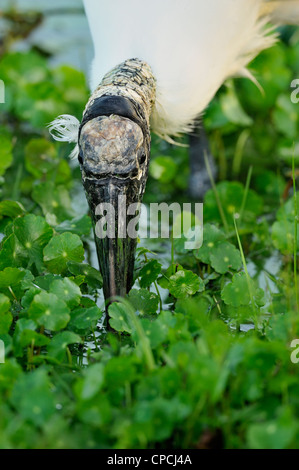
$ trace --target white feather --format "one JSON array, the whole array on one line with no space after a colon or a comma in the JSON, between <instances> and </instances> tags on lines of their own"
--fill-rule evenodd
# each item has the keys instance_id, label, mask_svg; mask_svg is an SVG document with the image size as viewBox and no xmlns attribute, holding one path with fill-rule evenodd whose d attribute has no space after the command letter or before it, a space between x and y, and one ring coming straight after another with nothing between
<instances>
[{"instance_id":1,"label":"white feather","mask_svg":"<svg viewBox=\"0 0 299 470\"><path fill-rule=\"evenodd\" d=\"M57 141L63 142L76 143L76 145L70 155L70 159L74 159L78 156L79 150L77 143L78 141L78 135L80 123L78 119L74 116L66 114L59 116L48 125L49 131L52 137Z\"/></svg>"},{"instance_id":2,"label":"white feather","mask_svg":"<svg viewBox=\"0 0 299 470\"><path fill-rule=\"evenodd\" d=\"M157 80L157 98L151 121L152 130L165 138L190 130L190 124L204 110L219 88L228 77L239 75L251 77L245 69L249 62L262 50L272 45L276 39L276 35L269 35L265 25L270 18L275 20L282 15L284 22L290 17L292 5L298 9L299 0L274 2L265 0L154 0L147 2L140 0L112 0L108 1L84 0L85 7L94 44L95 55L91 73L91 90L95 89L105 74L116 65L130 58L137 57L145 61L150 65ZM270 5L271 9L264 9Z\"/></svg>"}]
</instances>

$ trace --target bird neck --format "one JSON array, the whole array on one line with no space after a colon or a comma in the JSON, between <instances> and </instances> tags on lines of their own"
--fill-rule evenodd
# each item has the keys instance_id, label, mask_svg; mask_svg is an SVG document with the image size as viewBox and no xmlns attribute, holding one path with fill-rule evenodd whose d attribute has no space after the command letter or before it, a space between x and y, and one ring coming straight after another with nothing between
<instances>
[{"instance_id":1,"label":"bird neck","mask_svg":"<svg viewBox=\"0 0 299 470\"><path fill-rule=\"evenodd\" d=\"M97 102L103 104L103 97L115 97L123 98L130 101L138 118L141 122L143 127L149 128L150 118L155 101L156 93L156 81L149 65L145 62L138 59L130 59L118 65L105 75L99 85L92 94L85 108L83 115L83 121L88 119L88 115L91 109L95 107ZM113 113L122 115L123 109L118 112ZM118 103L123 102L119 98ZM106 103L110 100L106 99Z\"/></svg>"}]
</instances>

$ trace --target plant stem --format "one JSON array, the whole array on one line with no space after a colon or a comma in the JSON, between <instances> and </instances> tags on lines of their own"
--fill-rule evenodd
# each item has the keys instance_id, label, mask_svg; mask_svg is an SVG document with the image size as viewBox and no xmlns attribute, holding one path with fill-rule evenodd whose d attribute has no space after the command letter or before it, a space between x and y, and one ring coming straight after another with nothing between
<instances>
[{"instance_id":1,"label":"plant stem","mask_svg":"<svg viewBox=\"0 0 299 470\"><path fill-rule=\"evenodd\" d=\"M251 301L252 307L254 312L255 320L255 326L257 326L256 312L256 308L252 288L252 282L248 271L246 262L241 242L238 231L235 216L234 218L234 222L236 234L243 265L245 273Z\"/></svg>"},{"instance_id":2,"label":"plant stem","mask_svg":"<svg viewBox=\"0 0 299 470\"><path fill-rule=\"evenodd\" d=\"M232 169L234 176L238 176L240 172L243 155L244 148L247 141L250 135L250 131L246 128L240 135L237 142L236 147L235 153L233 158Z\"/></svg>"},{"instance_id":3,"label":"plant stem","mask_svg":"<svg viewBox=\"0 0 299 470\"><path fill-rule=\"evenodd\" d=\"M66 346L66 351L68 359L69 365L72 366L72 357L71 353L68 346L67 348Z\"/></svg>"},{"instance_id":4,"label":"plant stem","mask_svg":"<svg viewBox=\"0 0 299 470\"><path fill-rule=\"evenodd\" d=\"M252 166L250 166L247 177L246 182L244 193L244 194L240 211L240 220L243 216L243 213L246 205L248 194L249 189L252 175Z\"/></svg>"},{"instance_id":5,"label":"plant stem","mask_svg":"<svg viewBox=\"0 0 299 470\"><path fill-rule=\"evenodd\" d=\"M12 191L12 196L11 196L13 200L17 200L19 198L20 192L20 184L23 172L23 164L19 164L16 173L16 175Z\"/></svg>"},{"instance_id":6,"label":"plant stem","mask_svg":"<svg viewBox=\"0 0 299 470\"><path fill-rule=\"evenodd\" d=\"M156 289L157 294L159 298L160 312L160 314L163 309L163 306L161 296L159 291L158 286L156 281L154 281L154 285Z\"/></svg>"}]
</instances>

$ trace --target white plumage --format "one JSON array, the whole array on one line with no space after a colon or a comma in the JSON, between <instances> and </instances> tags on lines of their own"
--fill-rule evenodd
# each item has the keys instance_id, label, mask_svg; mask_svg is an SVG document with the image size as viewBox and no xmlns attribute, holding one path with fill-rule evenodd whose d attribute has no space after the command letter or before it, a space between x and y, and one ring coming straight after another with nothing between
<instances>
[{"instance_id":1,"label":"white plumage","mask_svg":"<svg viewBox=\"0 0 299 470\"><path fill-rule=\"evenodd\" d=\"M276 39L275 33L270 34L266 23L273 19L276 23L299 22L299 0L272 1L260 0L113 0L106 1L91 0L84 0L85 7L94 44L94 60L92 66L90 82L92 91L96 88L105 74L116 65L130 58L136 57L145 61L150 65L157 81L156 105L151 118L151 127L154 132L165 138L190 130L190 124L204 110L219 88L228 77L240 75L251 76L245 67L260 51L272 45Z\"/></svg>"},{"instance_id":2,"label":"white plumage","mask_svg":"<svg viewBox=\"0 0 299 470\"><path fill-rule=\"evenodd\" d=\"M238 76L247 77L255 81L247 66L258 53L274 44L277 38L274 26L282 24L299 24L299 0L115 0L83 0L94 45L94 56L90 76L90 87L92 92L98 86L105 74L117 65L131 58L137 58L149 63L157 82L156 101L151 117L151 130L163 138L171 141L171 137L190 131L194 121L205 109L219 88L229 77ZM75 118L63 115L51 123L50 131L54 139L77 143L79 123ZM77 157L78 145L72 152L73 157Z\"/></svg>"}]
</instances>

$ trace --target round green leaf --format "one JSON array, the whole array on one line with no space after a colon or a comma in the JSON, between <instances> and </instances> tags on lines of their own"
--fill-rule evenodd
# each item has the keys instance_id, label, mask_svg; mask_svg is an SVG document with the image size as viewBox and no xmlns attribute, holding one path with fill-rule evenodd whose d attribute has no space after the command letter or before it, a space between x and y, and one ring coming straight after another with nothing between
<instances>
[{"instance_id":1,"label":"round green leaf","mask_svg":"<svg viewBox=\"0 0 299 470\"><path fill-rule=\"evenodd\" d=\"M174 297L179 298L183 298L188 296L193 295L199 290L200 286L200 280L198 276L191 271L186 270L182 270L177 272L177 273L170 277L169 291Z\"/></svg>"},{"instance_id":2,"label":"round green leaf","mask_svg":"<svg viewBox=\"0 0 299 470\"><path fill-rule=\"evenodd\" d=\"M72 309L80 303L81 296L81 292L79 287L74 282L67 278L62 279L58 279L53 281L50 286L50 293L54 294L59 298L63 299L66 304Z\"/></svg>"},{"instance_id":3,"label":"round green leaf","mask_svg":"<svg viewBox=\"0 0 299 470\"><path fill-rule=\"evenodd\" d=\"M235 307L243 305L248 305L250 302L250 294L246 277L246 273L242 272L243 273L235 274L232 279L232 282L226 285L223 289L221 295L222 300L224 301L226 305L231 305Z\"/></svg>"},{"instance_id":4,"label":"round green leaf","mask_svg":"<svg viewBox=\"0 0 299 470\"><path fill-rule=\"evenodd\" d=\"M223 274L232 269L237 270L241 268L242 264L241 256L239 250L235 246L228 242L223 241L217 242L215 246L211 251L210 257L211 261L211 265L215 270L217 272Z\"/></svg>"},{"instance_id":5,"label":"round green leaf","mask_svg":"<svg viewBox=\"0 0 299 470\"><path fill-rule=\"evenodd\" d=\"M95 305L88 308L77 308L71 312L71 320L68 327L69 328L86 334L88 330L96 328L97 322L102 318L102 313L100 309Z\"/></svg>"},{"instance_id":6,"label":"round green leaf","mask_svg":"<svg viewBox=\"0 0 299 470\"><path fill-rule=\"evenodd\" d=\"M157 260L153 259L154 260L151 260L141 269L139 274L140 278L140 285L142 288L147 287L149 287L157 278L161 271L162 266Z\"/></svg>"},{"instance_id":7,"label":"round green leaf","mask_svg":"<svg viewBox=\"0 0 299 470\"><path fill-rule=\"evenodd\" d=\"M13 226L13 231L21 247L21 248L28 258L29 262L29 266L35 264L38 270L41 270L43 263L43 249L53 236L53 230L42 217L36 216L32 214L29 214L21 218L16 219Z\"/></svg>"},{"instance_id":8,"label":"round green leaf","mask_svg":"<svg viewBox=\"0 0 299 470\"><path fill-rule=\"evenodd\" d=\"M126 304L125 306L123 303L119 303L115 302L110 305L108 309L109 315L109 323L112 328L117 331L131 333L132 331L131 323L128 316Z\"/></svg>"},{"instance_id":9,"label":"round green leaf","mask_svg":"<svg viewBox=\"0 0 299 470\"><path fill-rule=\"evenodd\" d=\"M67 347L71 344L79 343L80 344L83 342L80 336L70 331L65 331L55 335L48 346L48 351L49 355L55 358L60 361L64 359L66 352Z\"/></svg>"},{"instance_id":10,"label":"round green leaf","mask_svg":"<svg viewBox=\"0 0 299 470\"><path fill-rule=\"evenodd\" d=\"M142 289L138 290L136 289L132 289L129 294L128 298L130 302L133 306L135 310L139 312L140 315L155 314L157 311L159 303L159 298L156 293L150 292L146 289Z\"/></svg>"},{"instance_id":11,"label":"round green leaf","mask_svg":"<svg viewBox=\"0 0 299 470\"><path fill-rule=\"evenodd\" d=\"M67 269L67 263L70 261L81 262L84 258L84 250L82 242L78 236L74 234L68 233L64 233L54 237L52 239L44 249L44 261L46 265L50 272L58 274L64 273Z\"/></svg>"},{"instance_id":12,"label":"round green leaf","mask_svg":"<svg viewBox=\"0 0 299 470\"><path fill-rule=\"evenodd\" d=\"M225 240L225 234L219 229L214 225L210 224L204 224L203 231L203 243L202 247L194 251L194 256L199 260L206 264L210 264L211 262L210 256L214 249L217 242L220 241Z\"/></svg>"},{"instance_id":13,"label":"round green leaf","mask_svg":"<svg viewBox=\"0 0 299 470\"><path fill-rule=\"evenodd\" d=\"M47 329L54 331L57 331L64 328L68 323L70 319L69 309L65 302L52 293L41 292L40 294L36 294L29 308L28 313L29 318L35 320L39 325L43 326Z\"/></svg>"}]
</instances>

